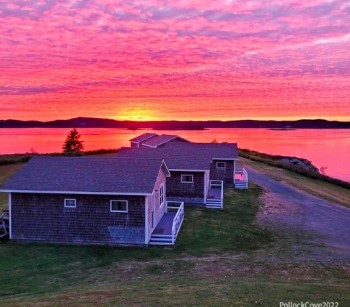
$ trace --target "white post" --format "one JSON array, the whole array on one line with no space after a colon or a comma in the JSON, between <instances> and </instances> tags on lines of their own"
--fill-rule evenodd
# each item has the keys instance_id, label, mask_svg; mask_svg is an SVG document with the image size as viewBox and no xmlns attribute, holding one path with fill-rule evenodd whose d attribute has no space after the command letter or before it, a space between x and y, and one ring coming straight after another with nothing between
<instances>
[{"instance_id":1,"label":"white post","mask_svg":"<svg viewBox=\"0 0 350 307\"><path fill-rule=\"evenodd\" d=\"M166 200L167 191L166 189L166 185L164 182L163 189L163 194L164 200L163 198L164 204L164 210L163 214L168 212L168 202Z\"/></svg>"},{"instance_id":2,"label":"white post","mask_svg":"<svg viewBox=\"0 0 350 307\"><path fill-rule=\"evenodd\" d=\"M223 185L223 181L221 181L221 206L223 209L223 189L224 191Z\"/></svg>"},{"instance_id":3,"label":"white post","mask_svg":"<svg viewBox=\"0 0 350 307\"><path fill-rule=\"evenodd\" d=\"M207 176L207 172L204 172L204 203L206 203L208 188L208 184L209 176Z\"/></svg>"},{"instance_id":4,"label":"white post","mask_svg":"<svg viewBox=\"0 0 350 307\"><path fill-rule=\"evenodd\" d=\"M173 220L172 231L172 245L174 245L175 241L175 233L174 226L174 222Z\"/></svg>"},{"instance_id":5,"label":"white post","mask_svg":"<svg viewBox=\"0 0 350 307\"><path fill-rule=\"evenodd\" d=\"M236 168L236 161L234 160L233 175L233 184L235 184L235 180Z\"/></svg>"},{"instance_id":6,"label":"white post","mask_svg":"<svg viewBox=\"0 0 350 307\"><path fill-rule=\"evenodd\" d=\"M8 198L9 215L9 238L12 239L12 196L10 192Z\"/></svg>"},{"instance_id":7,"label":"white post","mask_svg":"<svg viewBox=\"0 0 350 307\"><path fill-rule=\"evenodd\" d=\"M145 196L145 244L148 244L149 240L149 235L148 231L149 233L148 226L148 200L149 196Z\"/></svg>"}]
</instances>

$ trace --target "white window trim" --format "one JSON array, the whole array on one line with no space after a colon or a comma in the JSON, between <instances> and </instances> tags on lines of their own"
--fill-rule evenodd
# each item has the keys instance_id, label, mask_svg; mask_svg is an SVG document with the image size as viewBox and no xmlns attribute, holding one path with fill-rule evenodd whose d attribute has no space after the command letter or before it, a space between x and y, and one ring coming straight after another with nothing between
<instances>
[{"instance_id":1,"label":"white window trim","mask_svg":"<svg viewBox=\"0 0 350 307\"><path fill-rule=\"evenodd\" d=\"M221 161L217 161L219 162L216 162L216 168L219 169L226 169L226 162ZM221 162L224 166L222 166L224 167L218 166Z\"/></svg>"},{"instance_id":2,"label":"white window trim","mask_svg":"<svg viewBox=\"0 0 350 307\"><path fill-rule=\"evenodd\" d=\"M162 207L164 205L165 201L165 188L164 184L161 184L159 188L159 200L163 199L162 200L162 202L160 202L160 207ZM163 188L163 196L161 199L161 191Z\"/></svg>"},{"instance_id":3,"label":"white window trim","mask_svg":"<svg viewBox=\"0 0 350 307\"><path fill-rule=\"evenodd\" d=\"M116 212L127 213L128 211L128 201L126 200L110 200L110 212ZM126 204L126 210L113 210L112 207L112 203L115 202L122 202Z\"/></svg>"},{"instance_id":4,"label":"white window trim","mask_svg":"<svg viewBox=\"0 0 350 307\"><path fill-rule=\"evenodd\" d=\"M181 174L181 183L193 183L193 180L194 179L192 174ZM190 176L192 179L191 181L184 181L183 178L185 176Z\"/></svg>"},{"instance_id":5,"label":"white window trim","mask_svg":"<svg viewBox=\"0 0 350 307\"><path fill-rule=\"evenodd\" d=\"M70 198L68 199L64 199L64 207L67 208L76 208L76 199ZM70 201L74 201L74 205L67 205L67 202L72 202Z\"/></svg>"}]
</instances>

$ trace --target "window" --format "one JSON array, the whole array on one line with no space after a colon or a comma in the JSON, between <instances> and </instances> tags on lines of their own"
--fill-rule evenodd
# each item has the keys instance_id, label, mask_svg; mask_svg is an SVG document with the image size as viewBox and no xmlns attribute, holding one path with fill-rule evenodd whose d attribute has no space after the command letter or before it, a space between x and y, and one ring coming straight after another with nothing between
<instances>
[{"instance_id":1,"label":"window","mask_svg":"<svg viewBox=\"0 0 350 307\"><path fill-rule=\"evenodd\" d=\"M181 176L181 183L193 183L193 175L184 174L182 175Z\"/></svg>"},{"instance_id":2,"label":"window","mask_svg":"<svg viewBox=\"0 0 350 307\"><path fill-rule=\"evenodd\" d=\"M76 199L64 199L64 207L69 208L76 208Z\"/></svg>"},{"instance_id":3,"label":"window","mask_svg":"<svg viewBox=\"0 0 350 307\"><path fill-rule=\"evenodd\" d=\"M159 200L160 206L164 204L164 185L161 185L159 191Z\"/></svg>"},{"instance_id":4,"label":"window","mask_svg":"<svg viewBox=\"0 0 350 307\"><path fill-rule=\"evenodd\" d=\"M110 212L128 212L128 201L124 200L111 200L110 203Z\"/></svg>"},{"instance_id":5,"label":"window","mask_svg":"<svg viewBox=\"0 0 350 307\"><path fill-rule=\"evenodd\" d=\"M226 162L216 162L216 168L219 169L226 169Z\"/></svg>"}]
</instances>

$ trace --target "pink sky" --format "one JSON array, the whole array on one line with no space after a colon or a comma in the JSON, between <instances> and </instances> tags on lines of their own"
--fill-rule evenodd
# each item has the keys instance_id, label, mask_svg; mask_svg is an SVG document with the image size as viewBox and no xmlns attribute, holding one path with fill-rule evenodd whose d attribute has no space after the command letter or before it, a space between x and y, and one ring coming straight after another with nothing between
<instances>
[{"instance_id":1,"label":"pink sky","mask_svg":"<svg viewBox=\"0 0 350 307\"><path fill-rule=\"evenodd\" d=\"M175 119L179 120L198 119L281 119L318 118L350 120L350 2L341 0L329 1L295 1L291 0L275 1L178 1L46 0L11 0L0 4L0 119L31 119L46 120L84 116L139 120L158 119Z\"/></svg>"}]
</instances>

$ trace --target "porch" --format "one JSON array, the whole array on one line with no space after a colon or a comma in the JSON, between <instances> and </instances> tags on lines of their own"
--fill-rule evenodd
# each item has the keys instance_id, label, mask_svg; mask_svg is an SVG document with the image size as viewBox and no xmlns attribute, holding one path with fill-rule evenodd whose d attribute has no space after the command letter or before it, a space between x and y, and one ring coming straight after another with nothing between
<instances>
[{"instance_id":1,"label":"porch","mask_svg":"<svg viewBox=\"0 0 350 307\"><path fill-rule=\"evenodd\" d=\"M237 189L248 189L248 175L247 171L243 168L236 168L234 175L234 187Z\"/></svg>"},{"instance_id":2,"label":"porch","mask_svg":"<svg viewBox=\"0 0 350 307\"><path fill-rule=\"evenodd\" d=\"M210 180L209 185L206 202L205 206L208 208L219 209L223 209L223 181L217 180Z\"/></svg>"},{"instance_id":3,"label":"porch","mask_svg":"<svg viewBox=\"0 0 350 307\"><path fill-rule=\"evenodd\" d=\"M174 245L177 237L182 225L184 217L184 202L168 201L167 202L166 212L158 223L153 232L151 238L149 242L150 245Z\"/></svg>"}]
</instances>

